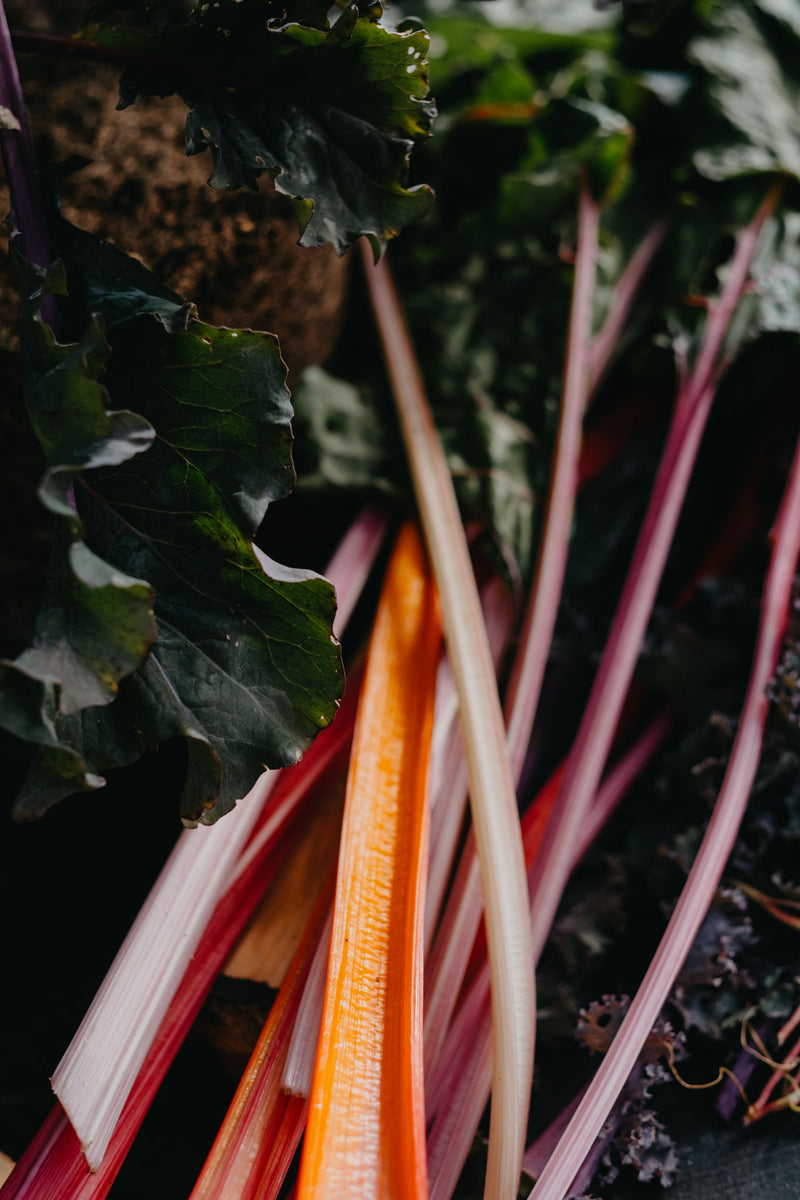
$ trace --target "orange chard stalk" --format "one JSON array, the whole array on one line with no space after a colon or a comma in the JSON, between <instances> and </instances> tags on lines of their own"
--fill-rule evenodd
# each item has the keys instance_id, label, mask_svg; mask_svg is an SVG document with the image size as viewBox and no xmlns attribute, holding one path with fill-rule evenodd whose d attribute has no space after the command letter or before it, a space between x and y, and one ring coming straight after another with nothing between
<instances>
[{"instance_id":1,"label":"orange chard stalk","mask_svg":"<svg viewBox=\"0 0 800 1200\"><path fill-rule=\"evenodd\" d=\"M435 591L416 529L408 524L401 532L387 574L370 643L350 763L323 1016L297 1195L299 1200L312 1200L321 1195L402 1198L427 1196L422 1048L422 928L427 840L426 791L436 673L441 637Z\"/></svg>"}]
</instances>

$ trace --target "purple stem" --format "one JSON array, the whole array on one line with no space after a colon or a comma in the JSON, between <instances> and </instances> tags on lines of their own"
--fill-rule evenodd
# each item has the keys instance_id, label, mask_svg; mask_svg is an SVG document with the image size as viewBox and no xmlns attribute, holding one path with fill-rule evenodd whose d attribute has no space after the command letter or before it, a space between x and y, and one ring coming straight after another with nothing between
<instances>
[{"instance_id":1,"label":"purple stem","mask_svg":"<svg viewBox=\"0 0 800 1200\"><path fill-rule=\"evenodd\" d=\"M505 706L508 729L508 749L513 775L519 783L539 701L563 585L578 478L582 427L585 408L608 365L635 298L666 231L665 222L656 222L639 245L617 284L606 321L597 336L591 337L592 303L595 290L600 210L584 185L580 194L576 256L558 434L544 532L533 589L520 636L520 650L514 663Z\"/></svg>"},{"instance_id":2,"label":"purple stem","mask_svg":"<svg viewBox=\"0 0 800 1200\"><path fill-rule=\"evenodd\" d=\"M0 105L10 113L0 131L0 144L5 171L9 185L13 212L21 237L21 251L25 258L35 266L47 271L50 264L50 249L40 192L38 165L15 57L3 4L0 0Z\"/></svg>"},{"instance_id":3,"label":"purple stem","mask_svg":"<svg viewBox=\"0 0 800 1200\"><path fill-rule=\"evenodd\" d=\"M730 1123L737 1109L744 1101L739 1087L745 1088L752 1073L757 1065L757 1060L749 1050L745 1050L738 1058L731 1071L731 1076L726 1077L720 1088L716 1101L715 1107L719 1115L726 1123Z\"/></svg>"}]
</instances>

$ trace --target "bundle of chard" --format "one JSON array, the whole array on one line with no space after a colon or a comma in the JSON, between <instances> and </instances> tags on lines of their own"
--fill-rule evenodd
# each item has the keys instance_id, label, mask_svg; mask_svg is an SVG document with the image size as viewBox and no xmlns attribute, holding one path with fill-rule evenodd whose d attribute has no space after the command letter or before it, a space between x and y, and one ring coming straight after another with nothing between
<instances>
[{"instance_id":1,"label":"bundle of chard","mask_svg":"<svg viewBox=\"0 0 800 1200\"><path fill-rule=\"evenodd\" d=\"M87 1200L148 1187L124 1162L158 1090L220 972L268 980L277 990L217 1135L200 1148L192 1177L162 1185L200 1200L355 1197L641 1197L672 1184L688 1200L712 1194L680 1166L701 1136L712 1174L725 1157L738 1163L727 1195L753 1195L749 1137L770 1124L773 1180L796 1178L792 1123L800 1104L799 651L794 584L800 550L800 455L794 391L800 363L800 13L779 0L653 0L592 8L588 2L433 6L421 22L392 7L238 0L183 6L101 1L70 43L17 34L18 46L121 63L123 102L176 92L188 103L187 150L212 150L214 187L252 186L263 172L296 203L303 244L363 248L346 330L332 371L307 370L289 397L274 337L209 326L141 264L65 222L33 153L9 32L1 20L4 154L13 207L11 245L22 300L28 408L47 463L39 494L55 520L52 573L32 645L2 667L0 725L34 748L15 814L35 816L173 737L187 744L182 833L53 1076L54 1107L0 1190L1 1200ZM280 565L270 555L282 544L328 577ZM260 522L292 483L291 417L297 493ZM163 1139L146 1169L168 1174ZM325 566L320 528L341 539Z\"/></svg>"}]
</instances>

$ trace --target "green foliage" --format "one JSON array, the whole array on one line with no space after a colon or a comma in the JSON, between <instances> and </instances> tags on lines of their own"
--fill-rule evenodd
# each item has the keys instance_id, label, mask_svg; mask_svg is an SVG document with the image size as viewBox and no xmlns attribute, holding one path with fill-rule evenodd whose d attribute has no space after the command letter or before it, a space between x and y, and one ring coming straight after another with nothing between
<instances>
[{"instance_id":1,"label":"green foliage","mask_svg":"<svg viewBox=\"0 0 800 1200\"><path fill-rule=\"evenodd\" d=\"M33 647L4 669L0 722L40 746L39 753L18 803L19 815L35 815L72 790L101 785L100 773L130 761L169 738L186 738L190 763L180 812L187 821L214 820L248 790L261 767L294 763L318 730L332 719L343 680L338 649L330 633L335 603L330 584L308 572L285 569L254 550L252 539L269 503L285 495L293 485L289 396L276 340L271 335L206 326L134 261L61 222L55 234L67 268L70 301L63 311L64 327L80 324L87 300L93 313L86 334L70 346L56 343L39 316L40 293L32 296L28 322L29 408L48 462L41 495L60 520L51 576Z\"/></svg>"},{"instance_id":2,"label":"green foliage","mask_svg":"<svg viewBox=\"0 0 800 1200\"><path fill-rule=\"evenodd\" d=\"M326 6L302 0L279 5L270 0L228 0L199 4L187 15L155 22L149 4L121 6L106 0L93 6L83 35L97 46L137 63L123 72L120 106L130 105L139 96L180 94L189 107L186 129L187 153L196 154L210 148L214 164L212 187L256 189L259 176L267 172L278 190L294 199L304 245L317 246L330 241L340 253L365 234L377 249L409 223L428 211L433 195L426 186L406 187L409 154L414 142L427 136L434 110L428 96L426 32L412 24L393 32L380 24L380 6L347 5L331 27ZM134 9L138 23L127 14Z\"/></svg>"},{"instance_id":3,"label":"green foliage","mask_svg":"<svg viewBox=\"0 0 800 1200\"><path fill-rule=\"evenodd\" d=\"M733 0L727 3L710 5L701 29L688 46L688 60L701 68L703 92L707 107L700 129L701 137L691 159L699 173L717 182L753 173L780 172L800 179L800 77L796 67L797 31L781 22L775 24L763 21L759 4Z\"/></svg>"}]
</instances>

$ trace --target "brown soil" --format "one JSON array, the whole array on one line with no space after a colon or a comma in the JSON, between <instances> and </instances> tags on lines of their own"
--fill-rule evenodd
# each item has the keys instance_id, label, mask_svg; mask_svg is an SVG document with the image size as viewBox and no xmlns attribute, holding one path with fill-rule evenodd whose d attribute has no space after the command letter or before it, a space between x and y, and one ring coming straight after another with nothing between
<instances>
[{"instance_id":1,"label":"brown soil","mask_svg":"<svg viewBox=\"0 0 800 1200\"><path fill-rule=\"evenodd\" d=\"M142 259L173 289L197 304L200 317L214 324L276 331L291 372L325 361L336 342L346 281L346 264L331 248L309 249L297 247L298 230L291 204L267 183L258 193L215 191L205 185L212 166L208 155L187 158L182 137L186 108L178 98L146 102L116 111L118 72L104 65L26 55L20 57L20 69L35 138L44 158L64 161L76 155L93 161L68 180L62 190L63 211L70 220ZM9 336L9 306L5 306L5 345Z\"/></svg>"}]
</instances>

